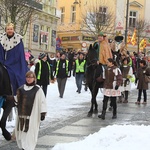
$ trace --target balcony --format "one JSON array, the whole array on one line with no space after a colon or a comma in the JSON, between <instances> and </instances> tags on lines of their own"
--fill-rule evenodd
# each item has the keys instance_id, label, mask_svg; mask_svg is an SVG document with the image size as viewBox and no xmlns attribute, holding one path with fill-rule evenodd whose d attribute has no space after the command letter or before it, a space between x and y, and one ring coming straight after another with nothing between
<instances>
[{"instance_id":1,"label":"balcony","mask_svg":"<svg viewBox=\"0 0 150 150\"><path fill-rule=\"evenodd\" d=\"M28 5L36 9L42 10L43 7L42 4L39 3L33 0L26 0Z\"/></svg>"}]
</instances>

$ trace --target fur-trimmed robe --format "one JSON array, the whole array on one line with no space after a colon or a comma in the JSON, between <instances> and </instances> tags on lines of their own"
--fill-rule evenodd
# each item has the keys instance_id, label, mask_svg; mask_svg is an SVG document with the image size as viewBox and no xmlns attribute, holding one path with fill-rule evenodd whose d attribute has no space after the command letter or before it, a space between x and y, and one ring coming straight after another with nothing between
<instances>
[{"instance_id":1,"label":"fur-trimmed robe","mask_svg":"<svg viewBox=\"0 0 150 150\"><path fill-rule=\"evenodd\" d=\"M6 68L8 72L10 79L13 91L13 95L16 95L16 91L19 87L25 83L25 75L28 70L27 63L25 59L24 46L22 40L22 36L16 33L14 33L13 37L9 38L8 38L6 33L4 33L4 34L0 36L0 61Z\"/></svg>"}]
</instances>

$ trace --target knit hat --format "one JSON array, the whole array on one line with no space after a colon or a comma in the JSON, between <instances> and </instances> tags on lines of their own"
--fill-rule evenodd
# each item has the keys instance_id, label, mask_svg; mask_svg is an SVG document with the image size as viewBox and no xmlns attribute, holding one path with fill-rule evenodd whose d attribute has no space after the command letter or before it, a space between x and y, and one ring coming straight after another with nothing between
<instances>
[{"instance_id":1,"label":"knit hat","mask_svg":"<svg viewBox=\"0 0 150 150\"><path fill-rule=\"evenodd\" d=\"M62 55L65 55L64 51L63 53L62 51L60 54L60 58Z\"/></svg>"},{"instance_id":2,"label":"knit hat","mask_svg":"<svg viewBox=\"0 0 150 150\"><path fill-rule=\"evenodd\" d=\"M39 58L39 59L43 59L46 55L45 53L40 53Z\"/></svg>"}]
</instances>

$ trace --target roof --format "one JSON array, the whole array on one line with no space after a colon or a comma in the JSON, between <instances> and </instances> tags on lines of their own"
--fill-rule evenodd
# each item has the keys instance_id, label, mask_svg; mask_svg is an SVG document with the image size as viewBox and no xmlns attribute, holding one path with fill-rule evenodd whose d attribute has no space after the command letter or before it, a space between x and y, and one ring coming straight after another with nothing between
<instances>
[{"instance_id":1,"label":"roof","mask_svg":"<svg viewBox=\"0 0 150 150\"><path fill-rule=\"evenodd\" d=\"M130 6L139 7L143 7L143 5L136 1L131 2L129 4Z\"/></svg>"}]
</instances>

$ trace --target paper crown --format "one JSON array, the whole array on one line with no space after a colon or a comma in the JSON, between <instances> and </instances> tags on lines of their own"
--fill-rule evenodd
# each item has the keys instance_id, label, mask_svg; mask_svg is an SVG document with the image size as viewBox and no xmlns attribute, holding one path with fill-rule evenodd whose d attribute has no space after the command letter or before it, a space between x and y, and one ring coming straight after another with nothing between
<instances>
[{"instance_id":1,"label":"paper crown","mask_svg":"<svg viewBox=\"0 0 150 150\"><path fill-rule=\"evenodd\" d=\"M121 31L116 31L116 35L114 39L116 42L121 42L124 38L122 35Z\"/></svg>"}]
</instances>

